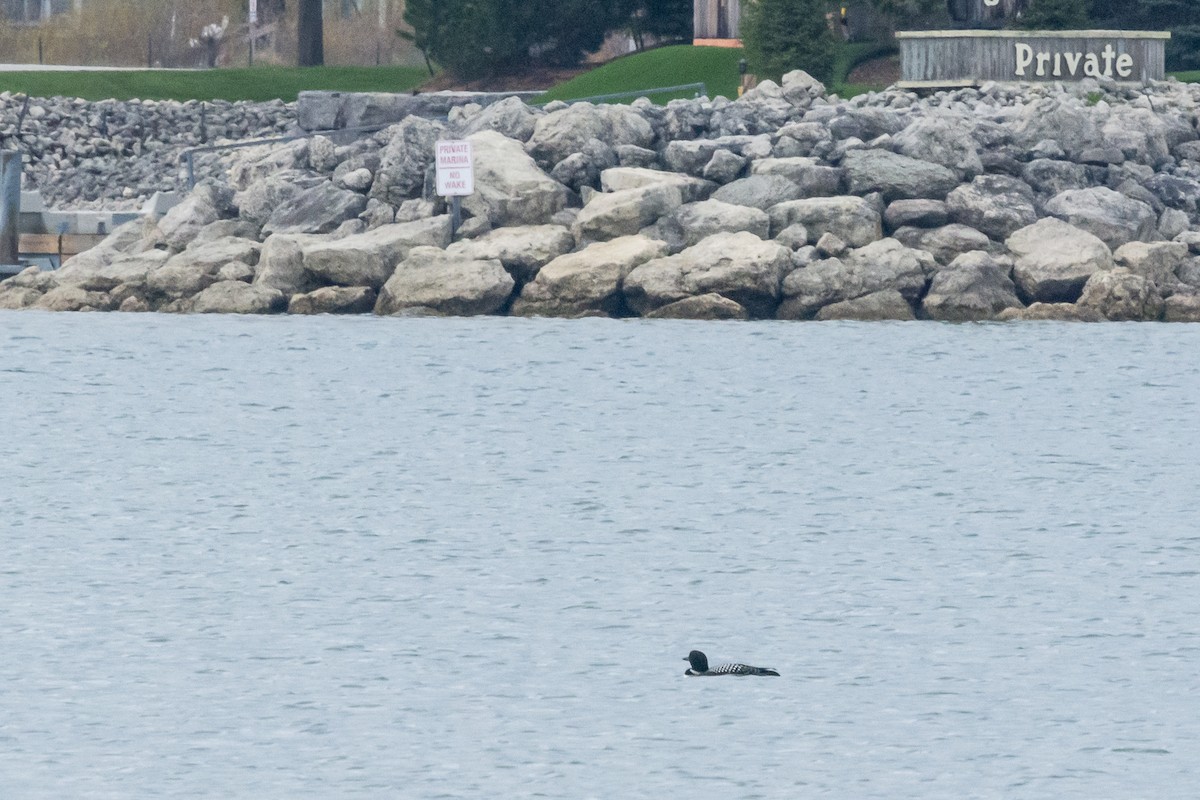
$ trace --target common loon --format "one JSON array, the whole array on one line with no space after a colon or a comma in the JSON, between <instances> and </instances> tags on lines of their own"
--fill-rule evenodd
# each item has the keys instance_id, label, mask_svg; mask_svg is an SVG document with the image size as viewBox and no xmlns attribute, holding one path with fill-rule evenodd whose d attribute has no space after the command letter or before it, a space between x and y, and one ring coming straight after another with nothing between
<instances>
[{"instance_id":1,"label":"common loon","mask_svg":"<svg viewBox=\"0 0 1200 800\"><path fill-rule=\"evenodd\" d=\"M778 672L772 669L751 666L738 663L730 663L722 664L710 669L707 657L702 651L692 650L684 660L690 662L690 668L685 671L685 675L692 676L735 675L770 676L779 676Z\"/></svg>"}]
</instances>

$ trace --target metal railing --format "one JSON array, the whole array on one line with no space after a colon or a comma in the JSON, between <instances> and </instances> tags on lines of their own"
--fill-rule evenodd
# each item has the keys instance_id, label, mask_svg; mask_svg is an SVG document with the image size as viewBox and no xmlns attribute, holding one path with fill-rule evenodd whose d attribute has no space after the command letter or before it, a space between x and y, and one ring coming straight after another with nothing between
<instances>
[{"instance_id":1,"label":"metal railing","mask_svg":"<svg viewBox=\"0 0 1200 800\"><path fill-rule=\"evenodd\" d=\"M285 136L213 145L207 145L189 148L181 152L180 157L187 167L188 189L194 188L196 182L195 173L195 155L200 154L240 149L250 147L285 143L320 135L332 137L348 133L375 133L396 123L396 121L376 125L303 132ZM601 103L616 100L663 94L691 92L694 99L707 95L707 86L702 82L592 96L564 101L570 104L586 102ZM529 105L544 105L546 101L530 101Z\"/></svg>"},{"instance_id":2,"label":"metal railing","mask_svg":"<svg viewBox=\"0 0 1200 800\"><path fill-rule=\"evenodd\" d=\"M187 148L180 153L180 159L187 165L188 183L189 190L195 187L195 154L216 152L285 143L320 135L332 137L348 133L374 133L391 126L394 122L384 124L304 132L285 136Z\"/></svg>"},{"instance_id":3,"label":"metal railing","mask_svg":"<svg viewBox=\"0 0 1200 800\"><path fill-rule=\"evenodd\" d=\"M698 82L680 85L606 94L567 100L562 101L571 104L586 102L595 103L604 103L616 100L645 97L662 94L692 92L695 99L707 95L706 83ZM544 101L538 100L530 104L543 105L551 101Z\"/></svg>"}]
</instances>

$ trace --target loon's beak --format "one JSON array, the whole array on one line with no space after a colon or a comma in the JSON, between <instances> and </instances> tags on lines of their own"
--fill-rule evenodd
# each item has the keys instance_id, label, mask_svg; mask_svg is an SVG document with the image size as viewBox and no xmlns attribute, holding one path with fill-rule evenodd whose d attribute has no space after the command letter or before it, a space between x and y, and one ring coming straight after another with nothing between
<instances>
[{"instance_id":1,"label":"loon's beak","mask_svg":"<svg viewBox=\"0 0 1200 800\"><path fill-rule=\"evenodd\" d=\"M685 657L681 660L688 661L690 661L691 660L687 657Z\"/></svg>"}]
</instances>

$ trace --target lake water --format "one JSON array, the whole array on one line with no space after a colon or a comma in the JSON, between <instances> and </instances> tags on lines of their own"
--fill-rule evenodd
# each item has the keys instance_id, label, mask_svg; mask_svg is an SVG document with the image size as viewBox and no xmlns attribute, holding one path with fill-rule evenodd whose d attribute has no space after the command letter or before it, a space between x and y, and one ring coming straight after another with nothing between
<instances>
[{"instance_id":1,"label":"lake water","mask_svg":"<svg viewBox=\"0 0 1200 800\"><path fill-rule=\"evenodd\" d=\"M611 320L268 318L0 312L0 400L7 415L0 443L0 793L6 798L671 798L1195 798L1200 781L1200 326L1145 324L730 323ZM684 678L691 648L780 670L780 678Z\"/></svg>"}]
</instances>

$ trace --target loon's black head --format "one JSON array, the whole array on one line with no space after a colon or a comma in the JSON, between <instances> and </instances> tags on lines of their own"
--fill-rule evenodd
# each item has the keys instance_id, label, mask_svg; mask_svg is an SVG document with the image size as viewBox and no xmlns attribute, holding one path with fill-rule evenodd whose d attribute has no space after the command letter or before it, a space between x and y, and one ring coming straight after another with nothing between
<instances>
[{"instance_id":1,"label":"loon's black head","mask_svg":"<svg viewBox=\"0 0 1200 800\"><path fill-rule=\"evenodd\" d=\"M690 662L691 671L697 673L703 673L708 671L709 667L707 657L703 652L696 650L692 650L684 660Z\"/></svg>"}]
</instances>

